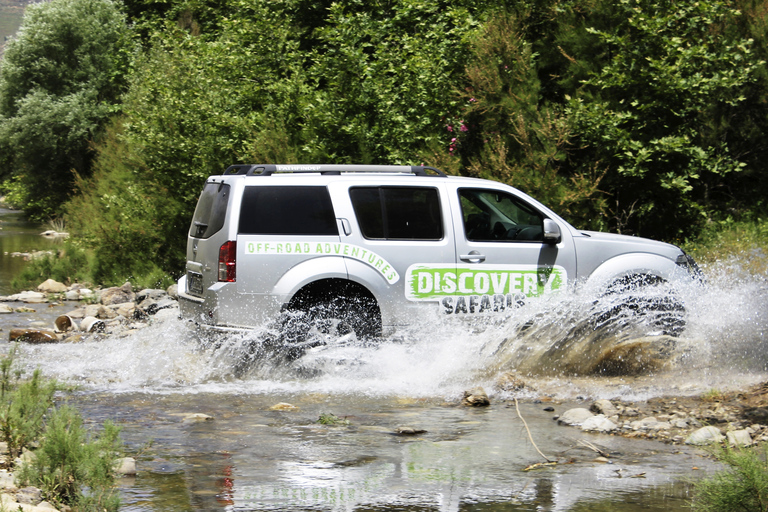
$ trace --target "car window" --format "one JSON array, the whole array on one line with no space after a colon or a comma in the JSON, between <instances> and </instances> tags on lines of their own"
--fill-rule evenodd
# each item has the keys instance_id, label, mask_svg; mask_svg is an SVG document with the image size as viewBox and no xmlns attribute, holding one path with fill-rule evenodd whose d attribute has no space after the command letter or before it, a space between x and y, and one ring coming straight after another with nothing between
<instances>
[{"instance_id":1,"label":"car window","mask_svg":"<svg viewBox=\"0 0 768 512\"><path fill-rule=\"evenodd\" d=\"M249 186L244 189L240 214L239 234L304 235L338 235L338 228L329 192L326 187L318 186Z\"/></svg>"},{"instance_id":2,"label":"car window","mask_svg":"<svg viewBox=\"0 0 768 512\"><path fill-rule=\"evenodd\" d=\"M459 196L466 239L472 241L543 241L543 217L539 212L522 200L512 195L494 190L461 188L459 192Z\"/></svg>"},{"instance_id":3,"label":"car window","mask_svg":"<svg viewBox=\"0 0 768 512\"><path fill-rule=\"evenodd\" d=\"M199 199L195 210L190 228L189 236L197 238L208 238L219 231L223 226L225 219L230 193L230 186L222 183L206 183Z\"/></svg>"},{"instance_id":4,"label":"car window","mask_svg":"<svg viewBox=\"0 0 768 512\"><path fill-rule=\"evenodd\" d=\"M364 237L369 239L402 240L441 240L443 236L443 228L438 189L427 187L352 187L350 191L350 196L357 219Z\"/></svg>"}]
</instances>

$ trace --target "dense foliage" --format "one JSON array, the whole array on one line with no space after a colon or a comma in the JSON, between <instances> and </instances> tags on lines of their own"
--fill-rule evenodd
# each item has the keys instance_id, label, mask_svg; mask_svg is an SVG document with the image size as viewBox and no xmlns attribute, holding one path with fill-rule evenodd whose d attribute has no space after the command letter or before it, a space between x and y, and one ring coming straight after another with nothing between
<instances>
[{"instance_id":1,"label":"dense foliage","mask_svg":"<svg viewBox=\"0 0 768 512\"><path fill-rule=\"evenodd\" d=\"M26 11L23 24L16 38L8 43L0 69L0 175L14 179L10 190L15 199L31 215L39 219L56 216L73 189L74 173L89 175L92 157L91 143L100 126L119 109L119 98L128 68L131 48L130 34L123 15L112 0L58 0L50 3L31 4Z\"/></svg>"},{"instance_id":2,"label":"dense foliage","mask_svg":"<svg viewBox=\"0 0 768 512\"><path fill-rule=\"evenodd\" d=\"M547 0L538 2L393 0L389 2L282 0L277 1L143 0L55 0L30 9L19 36L10 46L0 71L0 160L8 189L29 211L50 214L64 210L79 245L93 252L93 279L106 284L178 272L182 268L186 229L204 178L238 162L430 164L452 173L486 177L510 183L541 199L579 226L678 240L714 223L765 215L768 102L766 10L762 2L714 0ZM41 66L21 56L38 54L41 41L54 40L65 24L57 18L43 28L38 18L74 12L88 38L72 39L67 54L94 56L75 60L53 52L58 65ZM40 72L48 68L45 82L18 78ZM105 26L97 36L90 28L96 19Z\"/></svg>"}]
</instances>

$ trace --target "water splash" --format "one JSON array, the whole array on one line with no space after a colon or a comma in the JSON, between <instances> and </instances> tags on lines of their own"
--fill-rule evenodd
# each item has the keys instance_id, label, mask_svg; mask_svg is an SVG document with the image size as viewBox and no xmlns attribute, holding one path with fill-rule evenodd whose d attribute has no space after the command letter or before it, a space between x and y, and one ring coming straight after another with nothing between
<instances>
[{"instance_id":1,"label":"water splash","mask_svg":"<svg viewBox=\"0 0 768 512\"><path fill-rule=\"evenodd\" d=\"M75 344L23 346L20 356L28 368L40 367L46 375L85 387L120 392L187 393L208 392L241 393L290 392L347 393L405 396L454 396L471 386L482 385L491 391L501 374L512 372L527 384L528 393L570 397L578 395L640 399L667 393L690 393L734 387L765 379L768 360L766 332L768 325L768 286L764 277L748 275L735 265L722 265L709 271L709 283L674 290L687 307L687 329L677 338L660 333L654 313L638 320L632 308L621 309L608 321L599 314L627 298L620 295L599 299L588 293L547 297L501 316L476 318L469 322L434 314L422 316L419 324L375 343L358 341L353 334L320 337L305 347L283 350L279 330L270 324L250 333L202 340L181 321L173 320L151 326L127 336ZM668 314L662 309L656 315Z\"/></svg>"}]
</instances>

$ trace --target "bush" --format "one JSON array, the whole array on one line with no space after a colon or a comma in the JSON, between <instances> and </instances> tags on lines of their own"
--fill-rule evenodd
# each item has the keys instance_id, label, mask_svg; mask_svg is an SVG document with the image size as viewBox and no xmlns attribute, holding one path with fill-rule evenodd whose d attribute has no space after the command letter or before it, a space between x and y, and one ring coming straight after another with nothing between
<instances>
[{"instance_id":1,"label":"bush","mask_svg":"<svg viewBox=\"0 0 768 512\"><path fill-rule=\"evenodd\" d=\"M14 459L39 438L43 430L43 419L46 412L53 404L52 399L56 386L55 382L50 381L46 382L42 381L40 372L36 370L29 381L20 381L21 373L12 370L13 357L16 350L11 350L10 354L0 359L0 433L7 444L10 458Z\"/></svg>"},{"instance_id":2,"label":"bush","mask_svg":"<svg viewBox=\"0 0 768 512\"><path fill-rule=\"evenodd\" d=\"M695 512L735 512L768 511L768 465L765 448L757 449L733 449L726 446L716 453L717 458L729 467L713 476L696 484L692 508Z\"/></svg>"},{"instance_id":3,"label":"bush","mask_svg":"<svg viewBox=\"0 0 768 512\"><path fill-rule=\"evenodd\" d=\"M100 436L89 437L83 426L81 416L74 408L67 406L53 409L53 395L59 386L55 381L43 379L39 370L35 370L30 380L21 380L21 372L13 368L15 346L8 354L0 359L0 433L7 444L10 458L15 459L32 446L38 446L32 461L23 465L16 473L17 485L33 485L41 489L46 499L52 502L69 505L80 511L117 511L119 506L119 497L114 489L115 475L115 463L122 450L122 444L119 439L120 428L107 421Z\"/></svg>"},{"instance_id":4,"label":"bush","mask_svg":"<svg viewBox=\"0 0 768 512\"><path fill-rule=\"evenodd\" d=\"M31 463L24 465L18 475L17 481L23 485L35 485L43 491L46 499L74 507L79 511L104 511L119 510L119 497L114 487L115 475L114 467L121 448L119 437L120 429L111 422L105 422L102 434L89 440L82 423L82 419L77 410L68 406L56 408L47 420L45 434Z\"/></svg>"},{"instance_id":5,"label":"bush","mask_svg":"<svg viewBox=\"0 0 768 512\"><path fill-rule=\"evenodd\" d=\"M50 278L67 284L75 282L86 283L95 282L93 273L94 265L94 255L73 242L66 241L62 250L55 254L30 261L18 275L12 279L11 285L14 290L24 290L35 289L41 283Z\"/></svg>"}]
</instances>

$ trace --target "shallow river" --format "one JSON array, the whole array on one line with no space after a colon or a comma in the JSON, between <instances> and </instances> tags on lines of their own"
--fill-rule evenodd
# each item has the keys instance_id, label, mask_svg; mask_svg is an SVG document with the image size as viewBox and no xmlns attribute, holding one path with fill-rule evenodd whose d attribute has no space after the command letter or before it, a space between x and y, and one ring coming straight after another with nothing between
<instances>
[{"instance_id":1,"label":"shallow river","mask_svg":"<svg viewBox=\"0 0 768 512\"><path fill-rule=\"evenodd\" d=\"M689 311L687 330L675 341L662 336L644 337L649 327L596 329L583 321L595 307L594 299L583 296L551 298L515 311L509 318L466 324L425 317L418 327L370 345L341 337L293 361L256 351L268 328L246 337L229 337L215 348L201 344L187 326L177 320L152 325L132 335L74 344L21 346L18 359L27 372L39 366L45 375L78 386L78 391L63 398L74 403L94 429L110 418L120 423L128 452L138 460L138 476L120 483L125 511L185 511L318 510L349 511L686 511L692 483L717 469L698 449L582 432L576 428L558 426L553 416L598 398L634 400L736 388L767 380L768 286L765 279L744 274L736 262L708 270L708 285L679 291ZM33 305L38 312L0 316L0 329L49 323L73 305ZM614 357L617 353L634 357L636 376L607 375L606 357ZM463 391L478 386L484 387L493 402L488 408L461 407ZM503 392L494 386L500 375L513 370L527 384L523 391ZM587 441L610 453L612 464L601 463L581 441ZM527 466L544 461L543 455L559 464L525 472ZM332 413L343 423L324 426L317 419ZM278 403L292 404L293 410L269 410ZM401 426L424 432L398 436ZM194 421L192 413L208 414L212 420Z\"/></svg>"}]
</instances>

